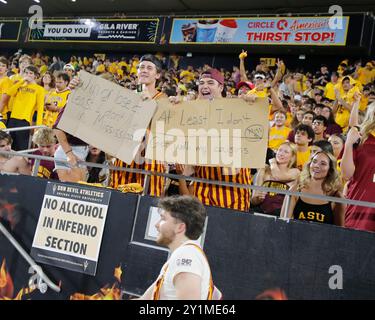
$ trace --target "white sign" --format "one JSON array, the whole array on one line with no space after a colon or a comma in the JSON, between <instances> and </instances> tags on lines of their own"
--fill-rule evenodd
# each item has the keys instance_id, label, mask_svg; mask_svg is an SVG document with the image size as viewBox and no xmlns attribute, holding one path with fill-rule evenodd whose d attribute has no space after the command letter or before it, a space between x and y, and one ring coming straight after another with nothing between
<instances>
[{"instance_id":1,"label":"white sign","mask_svg":"<svg viewBox=\"0 0 375 320\"><path fill-rule=\"evenodd\" d=\"M46 24L44 29L44 33L43 36L46 37L80 37L85 38L90 37L91 31L91 27L86 25L78 24L77 25L67 24L55 25L57 24L49 25L51 24Z\"/></svg>"},{"instance_id":2,"label":"white sign","mask_svg":"<svg viewBox=\"0 0 375 320\"><path fill-rule=\"evenodd\" d=\"M31 254L37 261L68 269L74 271L95 275L107 212L110 196L109 190L97 191L90 187L72 186L48 182L33 242Z\"/></svg>"}]
</instances>

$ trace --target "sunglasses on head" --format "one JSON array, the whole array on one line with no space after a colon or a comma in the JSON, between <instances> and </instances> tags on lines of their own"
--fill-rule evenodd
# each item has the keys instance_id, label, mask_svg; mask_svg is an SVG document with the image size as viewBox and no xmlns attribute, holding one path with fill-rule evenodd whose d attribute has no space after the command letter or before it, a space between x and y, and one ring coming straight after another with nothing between
<instances>
[{"instance_id":1,"label":"sunglasses on head","mask_svg":"<svg viewBox=\"0 0 375 320\"><path fill-rule=\"evenodd\" d=\"M256 74L254 78L257 80L264 80L265 78L265 76L260 74Z\"/></svg>"}]
</instances>

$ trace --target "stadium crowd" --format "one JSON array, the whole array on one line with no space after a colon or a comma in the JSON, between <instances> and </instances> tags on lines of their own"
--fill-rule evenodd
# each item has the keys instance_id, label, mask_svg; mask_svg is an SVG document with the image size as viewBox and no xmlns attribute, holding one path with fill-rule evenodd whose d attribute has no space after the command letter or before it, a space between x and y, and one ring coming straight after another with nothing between
<instances>
[{"instance_id":1,"label":"stadium crowd","mask_svg":"<svg viewBox=\"0 0 375 320\"><path fill-rule=\"evenodd\" d=\"M98 183L115 188L128 183L144 184L144 175L132 172L88 169L79 165L79 161L111 163L118 167L125 167L148 170L154 172L168 172L212 180L262 186L311 194L374 202L375 189L375 61L351 62L347 60L339 61L335 70L330 70L324 63L315 73L288 69L287 63L278 59L273 67L261 60L254 70L246 70L247 51L242 51L239 55L238 67L234 65L233 70L215 69L208 65L179 68L180 56L159 54L139 56L135 55L130 59L109 59L103 56L73 57L66 63L57 58L36 53L30 56L18 53L10 58L0 57L0 129L27 127L34 124L47 126L34 132L30 130L13 131L9 134L0 130L0 150L27 150L30 145L30 133L38 150L33 153L67 160L69 164L43 160L39 165L38 173L40 177L64 181ZM135 91L140 84L144 86L141 93L145 99L157 99L168 96L172 103L186 101L224 97L228 99L243 99L250 104L261 98L269 99L269 131L268 146L265 168L241 169L233 173L228 168L199 166L191 167L175 164L165 164L154 161L141 164L134 162L127 164L64 132L57 127L71 92L79 82L76 76L81 69ZM209 184L195 181L175 180L152 174L147 192L151 195L160 197L173 194L194 195L204 204L248 212L257 212L277 216L283 215L299 220L333 224L362 230L375 231L375 209L330 202L325 200L306 197L291 197L288 207L285 195L256 191L250 193L250 189ZM0 154L0 169L4 172L31 174L35 162L20 156L11 157Z\"/></svg>"}]
</instances>

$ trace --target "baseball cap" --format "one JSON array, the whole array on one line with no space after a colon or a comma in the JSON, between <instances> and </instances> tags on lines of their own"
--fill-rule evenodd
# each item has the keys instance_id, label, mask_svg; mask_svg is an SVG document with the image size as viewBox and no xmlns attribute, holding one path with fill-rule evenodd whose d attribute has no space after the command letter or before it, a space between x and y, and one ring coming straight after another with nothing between
<instances>
[{"instance_id":1,"label":"baseball cap","mask_svg":"<svg viewBox=\"0 0 375 320\"><path fill-rule=\"evenodd\" d=\"M73 65L70 64L66 64L63 68L64 70L69 69L73 71L75 71L75 67L74 69Z\"/></svg>"},{"instance_id":2,"label":"baseball cap","mask_svg":"<svg viewBox=\"0 0 375 320\"><path fill-rule=\"evenodd\" d=\"M223 85L224 83L224 77L219 70L212 68L211 68L207 70L202 72L199 78L199 79L204 78L210 78L216 80L219 84Z\"/></svg>"},{"instance_id":3,"label":"baseball cap","mask_svg":"<svg viewBox=\"0 0 375 320\"><path fill-rule=\"evenodd\" d=\"M253 83L249 81L242 81L238 83L236 87L238 89L239 89L243 86L247 86L249 89L253 89L255 87Z\"/></svg>"},{"instance_id":4,"label":"baseball cap","mask_svg":"<svg viewBox=\"0 0 375 320\"><path fill-rule=\"evenodd\" d=\"M145 54L147 55L144 55L140 58L139 63L146 61L150 62L154 64L156 68L159 73L162 71L162 63L158 58L153 55L149 54Z\"/></svg>"}]
</instances>

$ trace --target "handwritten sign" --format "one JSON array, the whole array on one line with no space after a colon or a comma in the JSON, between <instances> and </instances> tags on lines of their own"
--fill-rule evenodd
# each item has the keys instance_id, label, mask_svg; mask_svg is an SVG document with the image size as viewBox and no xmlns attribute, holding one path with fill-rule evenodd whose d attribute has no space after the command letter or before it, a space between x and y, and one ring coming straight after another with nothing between
<instances>
[{"instance_id":1,"label":"handwritten sign","mask_svg":"<svg viewBox=\"0 0 375 320\"><path fill-rule=\"evenodd\" d=\"M75 89L69 98L67 105L58 127L59 128L108 153L120 159L129 164L132 162L139 149L147 128L156 109L156 102L152 100L142 101L140 96L133 92L120 86L96 76L91 75L87 72L81 71L79 76L82 81L82 85L79 88Z\"/></svg>"},{"instance_id":2,"label":"handwritten sign","mask_svg":"<svg viewBox=\"0 0 375 320\"><path fill-rule=\"evenodd\" d=\"M256 103L250 105L241 99L231 99L199 100L186 102L176 105L171 105L167 99L160 99L158 103L158 109L152 121L151 132L146 151L146 158L161 161L184 164L194 165L217 166L237 168L264 168L268 139L268 105L266 99L258 99Z\"/></svg>"},{"instance_id":3,"label":"handwritten sign","mask_svg":"<svg viewBox=\"0 0 375 320\"><path fill-rule=\"evenodd\" d=\"M87 187L65 185L60 183L53 183L49 182L47 185L42 207L34 237L31 254L37 261L74 271L88 274L95 275L106 218L109 201L111 193L107 190L103 190L97 191L96 189Z\"/></svg>"}]
</instances>

